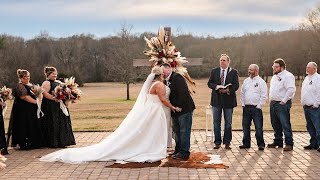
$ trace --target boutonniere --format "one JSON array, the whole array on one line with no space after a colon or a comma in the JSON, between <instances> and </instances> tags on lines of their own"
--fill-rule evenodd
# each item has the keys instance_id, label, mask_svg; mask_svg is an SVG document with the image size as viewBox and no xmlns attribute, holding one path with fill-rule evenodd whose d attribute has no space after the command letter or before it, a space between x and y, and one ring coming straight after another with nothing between
<instances>
[{"instance_id":1,"label":"boutonniere","mask_svg":"<svg viewBox=\"0 0 320 180\"><path fill-rule=\"evenodd\" d=\"M257 82L254 86L254 87L258 87L258 83Z\"/></svg>"},{"instance_id":2,"label":"boutonniere","mask_svg":"<svg viewBox=\"0 0 320 180\"><path fill-rule=\"evenodd\" d=\"M309 85L312 85L312 79L309 83Z\"/></svg>"},{"instance_id":3,"label":"boutonniere","mask_svg":"<svg viewBox=\"0 0 320 180\"><path fill-rule=\"evenodd\" d=\"M281 77L278 77L278 81L281 81L282 80Z\"/></svg>"}]
</instances>

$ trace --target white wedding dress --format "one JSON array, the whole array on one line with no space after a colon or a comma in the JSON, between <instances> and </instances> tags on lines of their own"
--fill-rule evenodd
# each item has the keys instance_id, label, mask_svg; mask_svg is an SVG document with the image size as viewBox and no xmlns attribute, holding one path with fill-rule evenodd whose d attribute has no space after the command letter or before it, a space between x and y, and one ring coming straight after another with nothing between
<instances>
[{"instance_id":1,"label":"white wedding dress","mask_svg":"<svg viewBox=\"0 0 320 180\"><path fill-rule=\"evenodd\" d=\"M151 88L155 83L151 84L154 77L154 73L150 73L142 88L135 104L124 120L116 130L99 143L85 147L64 149L51 153L40 158L40 161L52 162L59 161L66 163L78 164L79 163L91 161L101 161L150 162L154 162L166 158L167 146L167 125L166 114L164 110L164 106L157 95L150 94L149 92ZM166 96L170 93L167 87Z\"/></svg>"},{"instance_id":2,"label":"white wedding dress","mask_svg":"<svg viewBox=\"0 0 320 180\"><path fill-rule=\"evenodd\" d=\"M166 115L167 127L167 132L168 136L167 141L167 147L170 148L173 146L172 143L173 134L172 130L172 126L171 109L169 108L170 107L164 106L164 111ZM166 90L166 98L169 99L170 92L171 92L169 87L167 86L165 86Z\"/></svg>"}]
</instances>

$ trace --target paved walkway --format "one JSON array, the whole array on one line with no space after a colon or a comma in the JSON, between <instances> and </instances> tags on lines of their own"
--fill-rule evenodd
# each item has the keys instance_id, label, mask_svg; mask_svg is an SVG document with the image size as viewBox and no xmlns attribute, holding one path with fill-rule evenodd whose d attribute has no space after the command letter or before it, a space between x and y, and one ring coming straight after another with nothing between
<instances>
[{"instance_id":1,"label":"paved walkway","mask_svg":"<svg viewBox=\"0 0 320 180\"><path fill-rule=\"evenodd\" d=\"M282 149L269 149L267 148L263 151L258 151L256 145L255 138L252 138L252 148L245 150L241 150L237 147L241 144L242 138L242 131L233 131L233 139L232 150L226 150L222 148L218 150L214 150L211 142L205 142L205 131L201 130L193 130L192 135L191 146L192 150L207 152L214 154L219 154L226 165L231 167L227 169L191 169L170 167L133 169L105 168L106 162L92 162L78 165L58 163L60 162L53 163L39 162L38 157L54 151L56 149L42 149L27 151L17 151L10 148L7 164L7 169L0 171L0 179L97 179L184 179L278 179L320 179L320 152L313 150L303 150L303 146L307 144L309 139L308 133L302 132L294 132L294 138L295 144L293 152L283 152ZM110 133L108 132L80 132L75 134L78 147L84 146L98 142ZM265 137L266 143L272 143L273 132L265 132ZM252 137L254 137L254 132L251 133Z\"/></svg>"}]
</instances>

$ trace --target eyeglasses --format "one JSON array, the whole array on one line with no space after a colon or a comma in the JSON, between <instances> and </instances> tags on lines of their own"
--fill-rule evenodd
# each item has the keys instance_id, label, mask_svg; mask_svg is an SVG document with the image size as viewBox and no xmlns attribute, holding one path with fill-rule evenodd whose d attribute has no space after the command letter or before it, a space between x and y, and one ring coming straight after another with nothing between
<instances>
[{"instance_id":1,"label":"eyeglasses","mask_svg":"<svg viewBox=\"0 0 320 180\"><path fill-rule=\"evenodd\" d=\"M272 68L279 68L281 66L272 66Z\"/></svg>"}]
</instances>

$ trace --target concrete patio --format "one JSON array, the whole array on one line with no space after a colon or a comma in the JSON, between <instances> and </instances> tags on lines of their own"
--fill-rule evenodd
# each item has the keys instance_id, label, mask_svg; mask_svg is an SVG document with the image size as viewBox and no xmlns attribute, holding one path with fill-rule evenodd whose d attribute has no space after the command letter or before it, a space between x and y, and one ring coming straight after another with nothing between
<instances>
[{"instance_id":1,"label":"concrete patio","mask_svg":"<svg viewBox=\"0 0 320 180\"><path fill-rule=\"evenodd\" d=\"M293 152L285 152L281 149L269 149L267 148L263 151L258 151L253 130L252 133L252 148L245 150L241 150L237 147L242 143L242 131L233 131L232 150L226 150L222 148L214 151L211 140L205 141L206 135L204 130L193 130L192 134L191 145L192 150L206 152L220 155L224 164L230 167L227 169L191 169L171 167L158 167L135 169L105 168L107 162L93 162L82 164L66 164L58 162L52 163L40 162L38 158L58 149L40 149L28 151L20 151L13 149L9 150L10 155L6 156L8 159L6 163L8 167L4 170L0 170L0 179L124 179L199 179L319 179L320 175L320 153L315 150L304 150L303 148L309 141L309 136L307 132L294 132L294 141L295 143ZM77 143L76 147L85 146L99 142L111 132L76 132L75 135ZM273 132L269 131L264 133L266 143L271 143L273 138Z\"/></svg>"}]
</instances>

